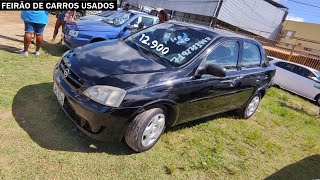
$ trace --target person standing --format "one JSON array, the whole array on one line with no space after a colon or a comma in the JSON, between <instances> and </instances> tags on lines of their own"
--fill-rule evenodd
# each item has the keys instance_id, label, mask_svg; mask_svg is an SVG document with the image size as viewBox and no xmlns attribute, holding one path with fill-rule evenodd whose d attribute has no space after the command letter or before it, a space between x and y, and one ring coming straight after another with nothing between
<instances>
[{"instance_id":1,"label":"person standing","mask_svg":"<svg viewBox=\"0 0 320 180\"><path fill-rule=\"evenodd\" d=\"M30 43L32 39L32 34L35 33L36 35L35 40L36 38L36 50L34 53L36 56L40 55L40 49L43 43L43 34L45 27L48 23L49 19L48 15L48 11L31 11L27 10L29 11L22 11L21 14L21 18L24 22L25 26L24 45L24 49L19 51L19 53L25 56L28 56L28 52Z\"/></svg>"},{"instance_id":2,"label":"person standing","mask_svg":"<svg viewBox=\"0 0 320 180\"><path fill-rule=\"evenodd\" d=\"M63 27L65 23L65 16L67 11L63 10L61 11L59 11L57 15L57 19L55 24L55 28L52 40L51 41L53 44L56 40L56 36L58 35L59 30L61 26Z\"/></svg>"},{"instance_id":3,"label":"person standing","mask_svg":"<svg viewBox=\"0 0 320 180\"><path fill-rule=\"evenodd\" d=\"M56 38L58 34L60 27L64 28L64 27L67 21L68 22L74 22L76 13L76 11L72 10L66 10L62 11L59 11L58 16L57 14L57 19L55 24L55 28L52 40L51 41L53 44L56 40ZM63 40L63 35L60 42L61 44Z\"/></svg>"}]
</instances>

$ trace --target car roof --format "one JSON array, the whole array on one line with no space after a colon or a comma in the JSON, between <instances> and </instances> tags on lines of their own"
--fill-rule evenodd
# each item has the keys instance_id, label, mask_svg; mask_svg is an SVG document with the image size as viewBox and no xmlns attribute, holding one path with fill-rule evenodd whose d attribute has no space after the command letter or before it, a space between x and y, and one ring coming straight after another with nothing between
<instances>
[{"instance_id":1,"label":"car roof","mask_svg":"<svg viewBox=\"0 0 320 180\"><path fill-rule=\"evenodd\" d=\"M174 21L170 21L167 23L176 24L182 26L186 26L193 29L198 30L200 29L206 33L211 35L214 36L218 36L216 35L223 37L234 37L238 38L254 40L248 37L237 34L223 29L209 27L209 26L200 25L191 23L183 22Z\"/></svg>"},{"instance_id":2,"label":"car roof","mask_svg":"<svg viewBox=\"0 0 320 180\"><path fill-rule=\"evenodd\" d=\"M313 72L319 72L319 71L310 67L304 65L289 61L284 60L270 56L267 57L274 59L271 61L270 62L274 64L274 63L279 62L283 62L296 65L304 68L309 70Z\"/></svg>"}]
</instances>

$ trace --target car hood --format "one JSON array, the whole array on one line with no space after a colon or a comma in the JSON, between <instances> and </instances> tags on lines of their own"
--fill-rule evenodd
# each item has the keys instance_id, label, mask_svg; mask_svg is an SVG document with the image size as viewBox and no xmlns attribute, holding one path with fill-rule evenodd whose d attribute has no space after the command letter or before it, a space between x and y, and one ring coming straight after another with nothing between
<instances>
[{"instance_id":1,"label":"car hood","mask_svg":"<svg viewBox=\"0 0 320 180\"><path fill-rule=\"evenodd\" d=\"M140 85L148 83L160 77L165 78L169 78L172 67L161 64L147 56L142 54L123 42L118 40L109 40L91 44L73 50L70 54L73 54L68 58L64 58L65 63L70 69L73 72L86 82L90 83L91 85L100 84L106 84L110 85L116 83L118 87L124 88L130 86ZM129 83L121 83L125 81Z\"/></svg>"},{"instance_id":2,"label":"car hood","mask_svg":"<svg viewBox=\"0 0 320 180\"><path fill-rule=\"evenodd\" d=\"M76 29L78 30L85 31L115 31L120 28L111 25L102 21L103 20L79 20L81 21L77 21L76 25Z\"/></svg>"}]
</instances>

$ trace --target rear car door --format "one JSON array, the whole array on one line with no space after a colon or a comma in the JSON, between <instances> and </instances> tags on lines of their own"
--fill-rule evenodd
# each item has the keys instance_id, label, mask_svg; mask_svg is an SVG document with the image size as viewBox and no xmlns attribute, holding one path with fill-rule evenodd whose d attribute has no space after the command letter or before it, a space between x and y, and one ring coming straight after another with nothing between
<instances>
[{"instance_id":1,"label":"rear car door","mask_svg":"<svg viewBox=\"0 0 320 180\"><path fill-rule=\"evenodd\" d=\"M314 99L317 94L320 93L318 89L314 87L317 82L316 81L311 79L312 76L316 77L315 76L312 72L305 68L297 65L293 65L293 76L294 82L293 82L291 87L289 88L291 89L295 92L301 95L311 99Z\"/></svg>"},{"instance_id":2,"label":"rear car door","mask_svg":"<svg viewBox=\"0 0 320 180\"><path fill-rule=\"evenodd\" d=\"M289 89L289 91L294 84L293 71L294 65L290 63L284 62L277 62L275 63L276 69L276 73L274 81L275 84L286 89Z\"/></svg>"},{"instance_id":3,"label":"rear car door","mask_svg":"<svg viewBox=\"0 0 320 180\"><path fill-rule=\"evenodd\" d=\"M180 122L185 122L197 118L233 109L233 107L230 103L232 99L236 92L236 88L240 74L238 67L238 63L240 47L240 42L236 39L229 39L224 41L217 45L201 64L199 68L204 67L208 64L214 64L222 66L227 69L227 73L226 77L222 78L217 77L210 75L204 75L199 79L189 80L188 85L190 92L186 91L186 96L189 100L185 101L185 103L181 104L179 108L180 110L180 117L179 115Z\"/></svg>"},{"instance_id":4,"label":"rear car door","mask_svg":"<svg viewBox=\"0 0 320 180\"><path fill-rule=\"evenodd\" d=\"M253 94L262 84L265 79L268 78L265 69L262 68L262 59L263 59L261 47L254 41L248 40L243 40L242 54L241 63L241 73L239 81L240 81L239 86L239 90L236 97L233 100L232 104L236 107L240 107L244 105L247 101Z\"/></svg>"}]
</instances>

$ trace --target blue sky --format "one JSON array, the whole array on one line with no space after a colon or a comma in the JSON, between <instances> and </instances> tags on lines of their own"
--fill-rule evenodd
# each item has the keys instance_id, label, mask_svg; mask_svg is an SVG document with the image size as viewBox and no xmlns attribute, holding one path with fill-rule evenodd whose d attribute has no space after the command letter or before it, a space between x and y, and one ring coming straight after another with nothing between
<instances>
[{"instance_id":1,"label":"blue sky","mask_svg":"<svg viewBox=\"0 0 320 180\"><path fill-rule=\"evenodd\" d=\"M287 19L298 21L308 22L312 23L316 23L320 24L320 8L317 8L304 5L293 2L289 0L274 0L285 6L289 8L289 14ZM315 6L320 6L320 0L296 0L294 1L302 2L308 4L317 5Z\"/></svg>"}]
</instances>

